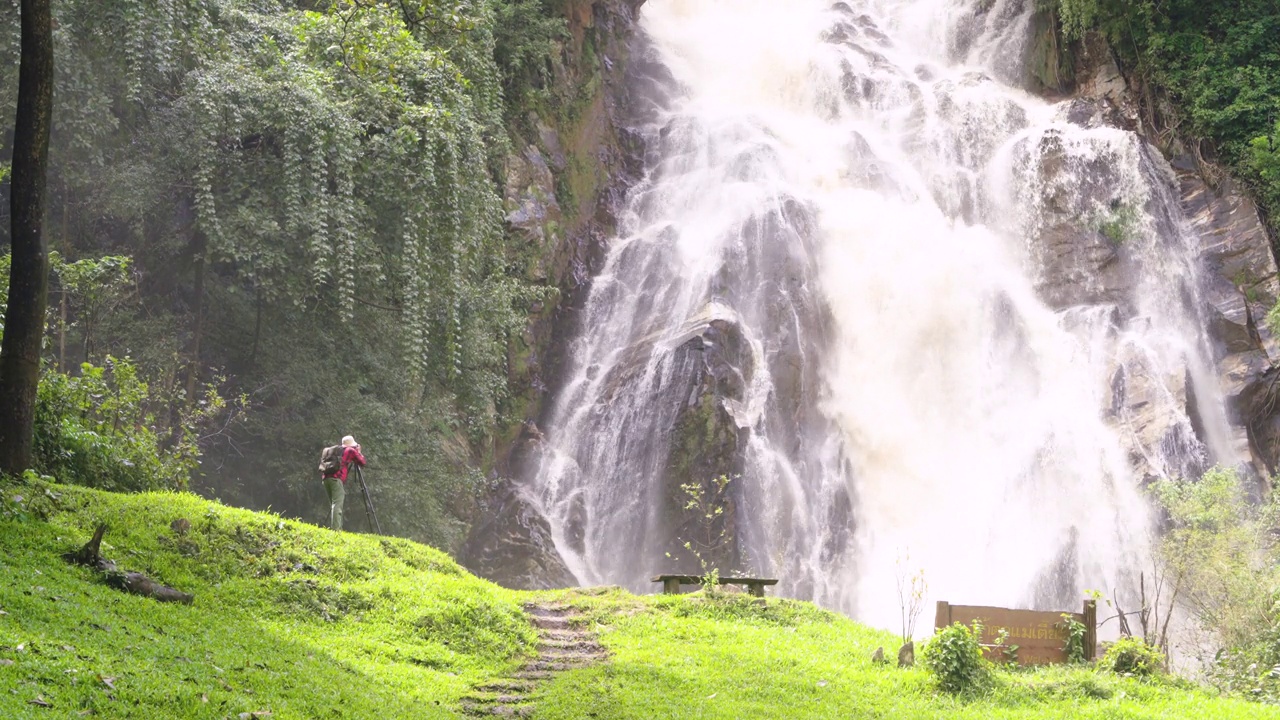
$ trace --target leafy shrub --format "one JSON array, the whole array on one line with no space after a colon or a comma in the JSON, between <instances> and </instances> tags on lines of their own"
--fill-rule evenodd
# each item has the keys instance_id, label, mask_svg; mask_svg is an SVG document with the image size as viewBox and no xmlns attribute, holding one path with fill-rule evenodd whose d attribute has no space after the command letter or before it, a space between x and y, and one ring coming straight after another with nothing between
<instances>
[{"instance_id":1,"label":"leafy shrub","mask_svg":"<svg viewBox=\"0 0 1280 720\"><path fill-rule=\"evenodd\" d=\"M1157 557L1169 590L1205 634L1204 647L1209 681L1222 691L1262 700L1280 697L1280 621L1280 606L1276 601L1275 587L1280 586L1280 538L1271 530L1280 524L1280 498L1274 496L1259 503L1251 499L1252 491L1234 470L1214 467L1197 480L1165 480L1154 483L1151 490L1165 514L1164 532L1159 541ZM1163 631L1158 635L1148 631L1147 641L1163 639Z\"/></svg>"},{"instance_id":2,"label":"leafy shrub","mask_svg":"<svg viewBox=\"0 0 1280 720\"><path fill-rule=\"evenodd\" d=\"M981 632L957 622L939 631L922 649L922 660L943 691L954 694L973 692L984 689L989 683L991 678L990 663L983 658L978 639Z\"/></svg>"},{"instance_id":3,"label":"leafy shrub","mask_svg":"<svg viewBox=\"0 0 1280 720\"><path fill-rule=\"evenodd\" d=\"M205 422L224 413L228 406L211 385L195 405L187 410L182 397L164 398L143 380L130 360L108 357L103 366L83 363L80 376L50 370L42 376L38 390L35 423L35 465L39 472L55 476L62 482L115 491L133 491L185 488L199 461L199 427Z\"/></svg>"},{"instance_id":4,"label":"leafy shrub","mask_svg":"<svg viewBox=\"0 0 1280 720\"><path fill-rule=\"evenodd\" d=\"M1147 644L1141 637L1123 637L1108 649L1101 662L1101 668L1120 674L1147 677L1162 673L1165 666L1165 657L1158 649Z\"/></svg>"},{"instance_id":5,"label":"leafy shrub","mask_svg":"<svg viewBox=\"0 0 1280 720\"><path fill-rule=\"evenodd\" d=\"M1069 613L1063 613L1060 625L1065 629L1067 636L1064 650L1070 663L1080 663L1084 661L1085 640L1087 629L1085 625Z\"/></svg>"}]
</instances>

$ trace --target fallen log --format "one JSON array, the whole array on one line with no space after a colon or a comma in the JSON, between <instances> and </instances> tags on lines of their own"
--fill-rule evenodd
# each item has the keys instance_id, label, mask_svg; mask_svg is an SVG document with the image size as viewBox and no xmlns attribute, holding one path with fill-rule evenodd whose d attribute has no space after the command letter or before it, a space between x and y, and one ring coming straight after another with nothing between
<instances>
[{"instance_id":1,"label":"fallen log","mask_svg":"<svg viewBox=\"0 0 1280 720\"><path fill-rule=\"evenodd\" d=\"M99 524L91 540L76 552L68 552L63 555L64 560L71 563L94 568L103 572L113 572L117 570L114 562L103 558L100 553L100 544L107 528L106 524Z\"/></svg>"},{"instance_id":2,"label":"fallen log","mask_svg":"<svg viewBox=\"0 0 1280 720\"><path fill-rule=\"evenodd\" d=\"M140 573L132 572L116 572L108 575L108 584L131 593L153 598L161 602L176 602L189 605L193 602L194 596L161 584Z\"/></svg>"},{"instance_id":3,"label":"fallen log","mask_svg":"<svg viewBox=\"0 0 1280 720\"><path fill-rule=\"evenodd\" d=\"M159 583L140 573L119 571L114 562L101 556L100 545L107 528L106 524L99 524L91 540L77 551L65 553L63 557L67 562L93 568L105 574L108 585L124 591L155 599L161 602L176 602L189 605L193 602L194 596Z\"/></svg>"}]
</instances>

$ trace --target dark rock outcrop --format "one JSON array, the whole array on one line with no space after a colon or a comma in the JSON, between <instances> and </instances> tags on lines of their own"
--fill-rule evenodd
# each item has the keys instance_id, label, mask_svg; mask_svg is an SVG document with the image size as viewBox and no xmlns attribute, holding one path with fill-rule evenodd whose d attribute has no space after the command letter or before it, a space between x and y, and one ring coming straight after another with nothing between
<instances>
[{"instance_id":1,"label":"dark rock outcrop","mask_svg":"<svg viewBox=\"0 0 1280 720\"><path fill-rule=\"evenodd\" d=\"M542 436L536 427L565 362L563 354L575 332L592 277L598 270L627 190L639 173L641 151L626 122L640 101L632 98L643 85L628 78L638 0L572 0L564 6L569 32L553 65L550 91L559 109L552 118L530 113L524 147L507 158L503 206L509 235L517 240L514 259L524 268L526 277L555 290L546 300L531 304L528 326L510 340L508 351L508 384L512 396L503 414L515 419L493 443L491 476L518 478L527 459L536 453ZM577 584L552 544L548 523L510 481L505 480L483 498L458 559L473 572L513 587L543 588Z\"/></svg>"},{"instance_id":2,"label":"dark rock outcrop","mask_svg":"<svg viewBox=\"0 0 1280 720\"><path fill-rule=\"evenodd\" d=\"M547 589L577 585L576 580L556 551L548 522L532 504L522 497L514 483L507 481L489 493L479 521L474 525L461 554L467 561L467 568L482 577L498 579L507 586L525 589Z\"/></svg>"},{"instance_id":3,"label":"dark rock outcrop","mask_svg":"<svg viewBox=\"0 0 1280 720\"><path fill-rule=\"evenodd\" d=\"M747 431L735 421L731 409L744 401L753 370L752 353L739 325L731 320L716 318L694 324L689 333L696 333L676 349L676 363L689 369L688 386L669 436L669 452L664 470L665 496L673 503L665 515L673 520L668 551L673 566L665 571L700 573L702 561L726 571L736 570L741 564L736 511L740 507L737 477L742 471ZM721 475L730 478L726 486L716 483ZM705 509L717 514L713 518L705 518ZM697 501L697 507L689 507L691 501ZM688 541L694 550L682 546Z\"/></svg>"}]
</instances>

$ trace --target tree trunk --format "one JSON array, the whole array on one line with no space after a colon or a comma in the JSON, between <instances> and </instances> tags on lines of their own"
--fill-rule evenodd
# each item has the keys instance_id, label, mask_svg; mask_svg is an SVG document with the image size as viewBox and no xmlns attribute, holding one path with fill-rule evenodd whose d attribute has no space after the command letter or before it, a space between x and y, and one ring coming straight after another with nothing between
<instances>
[{"instance_id":1,"label":"tree trunk","mask_svg":"<svg viewBox=\"0 0 1280 720\"><path fill-rule=\"evenodd\" d=\"M42 230L45 208L45 191L49 139L51 123L54 65L50 0L21 0L21 52L11 180L11 242L12 262L3 343L0 347L0 471L18 474L32 466L34 413L47 299L48 261Z\"/></svg>"},{"instance_id":2,"label":"tree trunk","mask_svg":"<svg viewBox=\"0 0 1280 720\"><path fill-rule=\"evenodd\" d=\"M66 334L68 318L68 291L64 278L60 283L60 321L58 327L58 369L62 372L66 372ZM70 262L70 243L68 231L69 193L64 179L63 189L61 227L63 263Z\"/></svg>"},{"instance_id":3,"label":"tree trunk","mask_svg":"<svg viewBox=\"0 0 1280 720\"><path fill-rule=\"evenodd\" d=\"M194 311L191 342L189 348L189 362L186 383L187 403L194 406L198 401L197 394L200 372L201 339L203 331L204 303L205 255L208 247L204 233L193 227L190 246L192 253L194 269L193 288L193 299Z\"/></svg>"}]
</instances>

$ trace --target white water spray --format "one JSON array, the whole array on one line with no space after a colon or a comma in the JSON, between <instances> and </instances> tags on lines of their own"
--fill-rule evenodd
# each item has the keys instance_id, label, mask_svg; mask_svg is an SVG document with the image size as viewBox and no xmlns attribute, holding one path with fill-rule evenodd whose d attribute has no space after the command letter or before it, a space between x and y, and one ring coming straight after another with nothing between
<instances>
[{"instance_id":1,"label":"white water spray","mask_svg":"<svg viewBox=\"0 0 1280 720\"><path fill-rule=\"evenodd\" d=\"M1068 122L1069 106L1048 104L1016 89L1031 2L950 0L648 0L641 21L668 91L641 130L651 158L589 297L568 380L554 402L540 467L523 491L550 521L557 549L580 581L650 589L646 576L663 569L686 463L678 452L700 393L708 387L735 427L729 438L741 467L734 503L736 537L754 571L779 577L781 593L815 600L884 627L897 625L896 575L923 567L933 600L1066 609L1087 589L1124 590L1148 561L1149 512L1140 487L1145 478L1189 474L1212 460L1232 461L1228 430L1206 348L1191 247L1162 161L1129 132Z\"/></svg>"}]
</instances>

